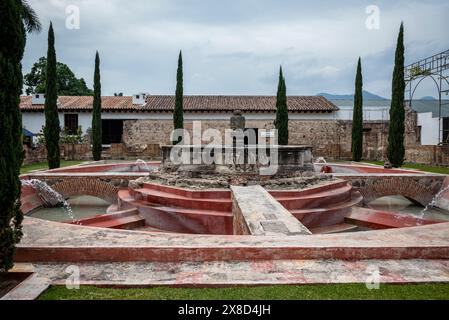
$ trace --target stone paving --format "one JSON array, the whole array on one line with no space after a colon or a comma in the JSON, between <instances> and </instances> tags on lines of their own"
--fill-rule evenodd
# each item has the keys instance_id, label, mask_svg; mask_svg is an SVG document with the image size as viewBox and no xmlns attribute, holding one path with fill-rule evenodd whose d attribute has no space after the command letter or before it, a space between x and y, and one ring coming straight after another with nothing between
<instances>
[{"instance_id":1,"label":"stone paving","mask_svg":"<svg viewBox=\"0 0 449 320\"><path fill-rule=\"evenodd\" d=\"M3 300L34 300L51 285L65 285L73 267L79 268L81 285L137 287L165 286L184 287L209 287L310 284L347 283L364 283L375 278L378 271L380 283L414 283L449 282L449 223L401 229L329 235L269 236L219 236L149 233L121 230L102 229L62 224L25 217L24 226L24 239L19 245L16 260L20 268L20 262L27 263L35 274L6 296ZM313 256L313 258L297 258L303 256ZM382 255L388 258L375 258Z\"/></svg>"},{"instance_id":2,"label":"stone paving","mask_svg":"<svg viewBox=\"0 0 449 320\"><path fill-rule=\"evenodd\" d=\"M324 259L359 260L368 259L449 259L449 223L409 228L341 234L285 236L217 236L152 233L94 228L62 224L30 218L25 218L24 223L24 238L18 247L16 262L66 262L73 261L80 262L101 261L106 262L149 261L167 262L190 261L239 260Z\"/></svg>"},{"instance_id":3,"label":"stone paving","mask_svg":"<svg viewBox=\"0 0 449 320\"><path fill-rule=\"evenodd\" d=\"M366 260L354 261L328 260L266 260L268 261L203 262L161 263L157 262L149 263L93 263L71 264L32 264L35 275L29 280L2 299L9 300L35 299L50 285L60 285L73 284L73 270L79 270L79 285L131 287L145 287L160 286L183 287L218 287L241 286L282 285L368 283L376 279L382 284L429 283L449 282L449 260Z\"/></svg>"}]
</instances>

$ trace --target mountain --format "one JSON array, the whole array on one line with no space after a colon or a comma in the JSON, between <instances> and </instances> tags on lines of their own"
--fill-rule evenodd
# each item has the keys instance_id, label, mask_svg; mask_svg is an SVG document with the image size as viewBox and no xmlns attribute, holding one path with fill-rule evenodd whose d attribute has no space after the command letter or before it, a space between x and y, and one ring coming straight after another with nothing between
<instances>
[{"instance_id":1,"label":"mountain","mask_svg":"<svg viewBox=\"0 0 449 320\"><path fill-rule=\"evenodd\" d=\"M325 93L320 93L316 95L319 96L324 96L326 99L331 100L352 100L354 96L353 94L346 94L342 95ZM367 91L363 91L363 98L367 100L388 100L385 98L369 92Z\"/></svg>"},{"instance_id":2,"label":"mountain","mask_svg":"<svg viewBox=\"0 0 449 320\"><path fill-rule=\"evenodd\" d=\"M422 100L431 101L438 100L431 96L426 96L421 98L418 100Z\"/></svg>"}]
</instances>

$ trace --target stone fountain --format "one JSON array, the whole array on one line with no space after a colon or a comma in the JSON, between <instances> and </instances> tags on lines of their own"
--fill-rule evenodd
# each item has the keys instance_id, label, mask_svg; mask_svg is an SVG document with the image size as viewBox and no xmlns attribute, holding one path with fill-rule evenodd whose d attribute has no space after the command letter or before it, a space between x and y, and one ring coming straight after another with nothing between
<instances>
[{"instance_id":1,"label":"stone fountain","mask_svg":"<svg viewBox=\"0 0 449 320\"><path fill-rule=\"evenodd\" d=\"M206 178L214 179L218 177L227 177L233 180L247 180L256 181L261 180L266 181L272 179L298 178L306 176L310 177L314 175L312 147L305 145L295 145L283 146L271 143L272 144L261 143L257 144L245 143L248 137L245 118L240 111L235 111L230 122L232 144L214 145L170 145L162 146L162 154L163 158L160 170L159 176L168 174L175 175L181 178ZM205 159L212 159L212 161L202 161Z\"/></svg>"}]
</instances>

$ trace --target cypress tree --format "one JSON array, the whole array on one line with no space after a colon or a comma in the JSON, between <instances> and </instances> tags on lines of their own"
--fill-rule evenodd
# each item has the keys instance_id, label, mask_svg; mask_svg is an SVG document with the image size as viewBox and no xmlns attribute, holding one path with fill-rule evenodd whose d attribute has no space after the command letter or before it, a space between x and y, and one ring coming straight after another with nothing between
<instances>
[{"instance_id":1,"label":"cypress tree","mask_svg":"<svg viewBox=\"0 0 449 320\"><path fill-rule=\"evenodd\" d=\"M177 81L175 97L175 103L173 119L174 123L174 129L184 129L183 104L183 71L182 50L180 52L178 60L177 77ZM173 141L173 144L177 144L181 141L180 137L178 141Z\"/></svg>"},{"instance_id":2,"label":"cypress tree","mask_svg":"<svg viewBox=\"0 0 449 320\"><path fill-rule=\"evenodd\" d=\"M356 78L355 85L354 108L353 113L352 138L352 157L353 161L359 162L362 158L363 152L363 80L362 73L361 58L359 58L358 62Z\"/></svg>"},{"instance_id":3,"label":"cypress tree","mask_svg":"<svg viewBox=\"0 0 449 320\"><path fill-rule=\"evenodd\" d=\"M405 90L404 67L404 30L403 23L401 23L397 44L395 59L395 65L393 74L392 89L392 96L390 112L390 120L387 155L389 160L393 167L400 167L403 165L405 157L404 137L405 129L405 115L404 98Z\"/></svg>"},{"instance_id":4,"label":"cypress tree","mask_svg":"<svg viewBox=\"0 0 449 320\"><path fill-rule=\"evenodd\" d=\"M48 34L48 50L47 54L46 87L45 114L45 125L44 132L46 144L48 164L50 169L60 168L60 155L59 142L61 129L58 115L57 100L58 99L57 92L57 76L56 67L57 63L55 49L54 45L55 41L54 32L51 22Z\"/></svg>"},{"instance_id":5,"label":"cypress tree","mask_svg":"<svg viewBox=\"0 0 449 320\"><path fill-rule=\"evenodd\" d=\"M277 110L276 115L275 126L278 131L278 145L288 145L289 141L289 130L288 126L289 118L287 100L287 92L285 80L283 73L282 66L280 69L278 89L277 95L276 108Z\"/></svg>"},{"instance_id":6,"label":"cypress tree","mask_svg":"<svg viewBox=\"0 0 449 320\"><path fill-rule=\"evenodd\" d=\"M92 143L93 145L92 149L93 157L95 161L100 161L102 152L102 133L101 104L101 94L100 61L99 54L97 51L95 61L94 88L93 106L92 129Z\"/></svg>"},{"instance_id":7,"label":"cypress tree","mask_svg":"<svg viewBox=\"0 0 449 320\"><path fill-rule=\"evenodd\" d=\"M0 42L4 45L0 45L0 144L1 148L0 157L0 272L6 271L13 267L13 259L15 251L15 245L21 240L23 215L20 208L21 183L19 178L20 170L23 160L22 131L22 122L20 108L20 98L23 84L22 67L21 63L24 51L26 39L26 32L38 31L41 27L33 10L25 1L9 0L1 0L0 5Z\"/></svg>"}]
</instances>

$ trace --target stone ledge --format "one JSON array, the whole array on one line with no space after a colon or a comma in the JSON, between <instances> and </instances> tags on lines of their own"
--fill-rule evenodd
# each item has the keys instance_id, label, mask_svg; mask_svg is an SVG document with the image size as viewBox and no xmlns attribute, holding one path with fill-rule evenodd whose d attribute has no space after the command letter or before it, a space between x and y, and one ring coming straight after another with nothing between
<instances>
[{"instance_id":1,"label":"stone ledge","mask_svg":"<svg viewBox=\"0 0 449 320\"><path fill-rule=\"evenodd\" d=\"M234 227L234 234L239 235L271 236L282 235L286 236L299 235L311 235L312 233L303 225L287 210L263 188L259 186L241 187L233 186L231 187L233 203Z\"/></svg>"}]
</instances>

